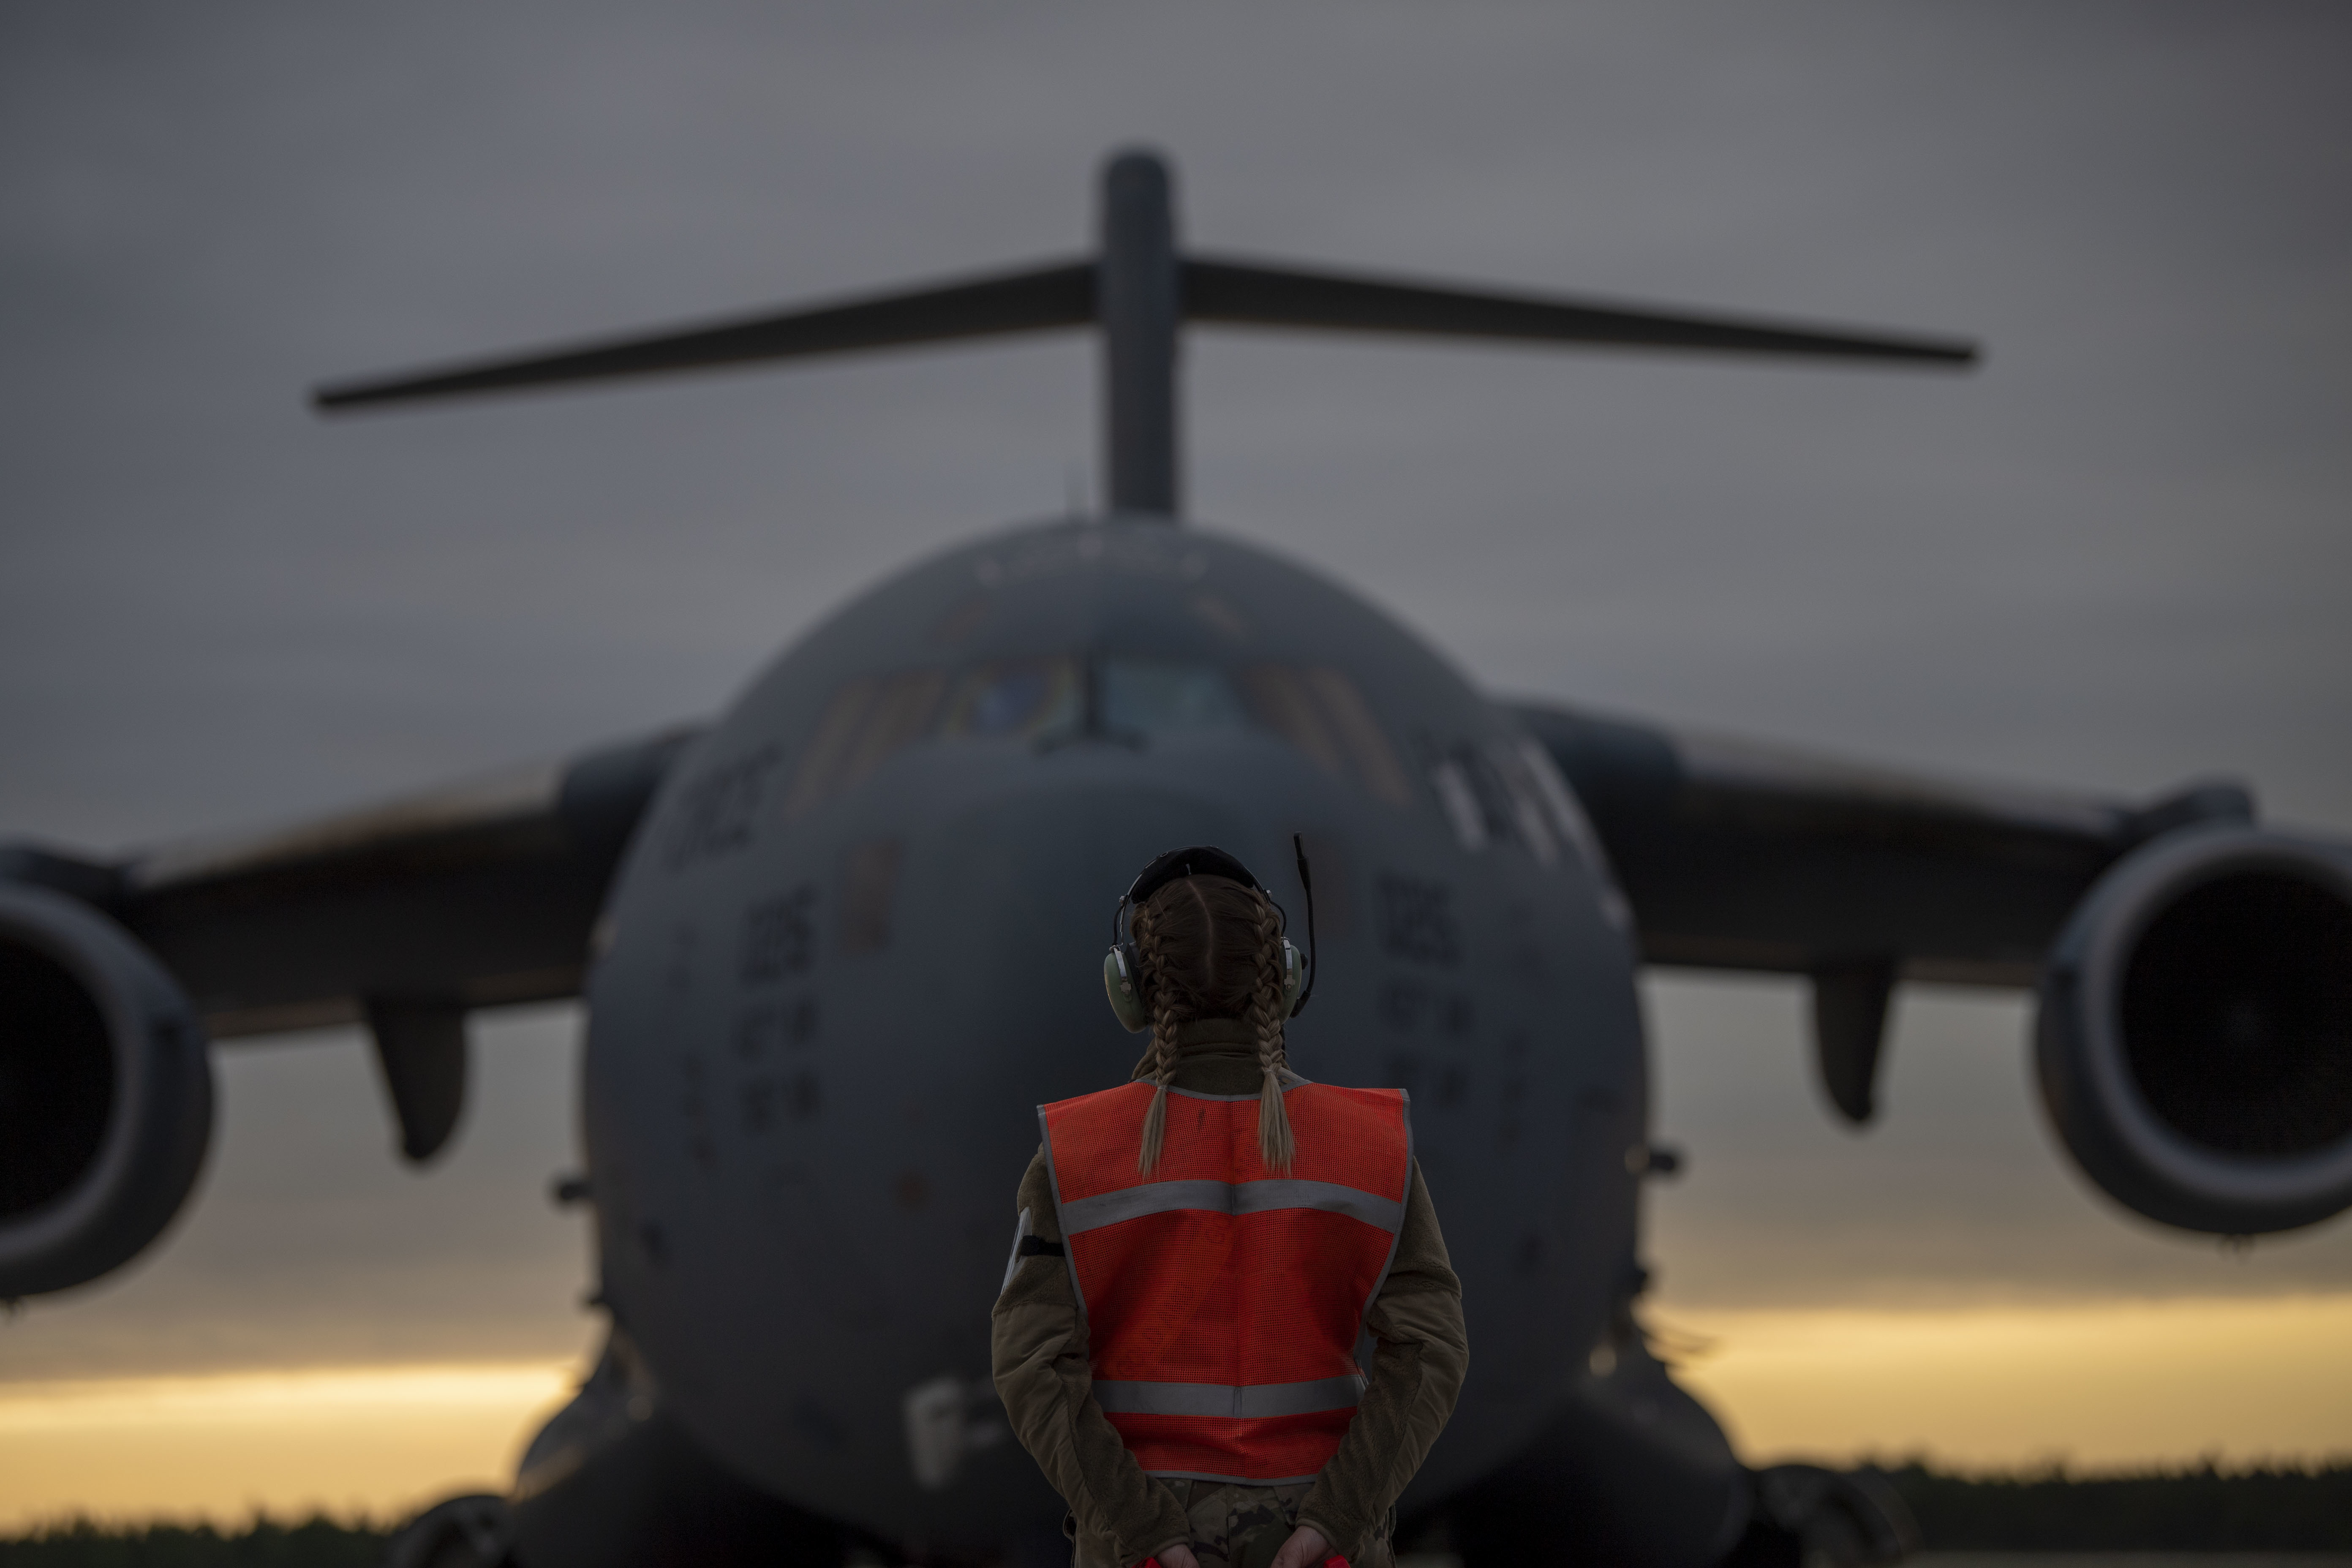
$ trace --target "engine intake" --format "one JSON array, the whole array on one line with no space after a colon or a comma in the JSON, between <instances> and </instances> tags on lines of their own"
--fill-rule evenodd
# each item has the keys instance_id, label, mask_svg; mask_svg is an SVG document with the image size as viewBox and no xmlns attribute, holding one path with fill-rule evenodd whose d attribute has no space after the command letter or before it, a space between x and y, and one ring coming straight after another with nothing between
<instances>
[{"instance_id":1,"label":"engine intake","mask_svg":"<svg viewBox=\"0 0 2352 1568\"><path fill-rule=\"evenodd\" d=\"M2037 1035L2038 1075L2046 1109L2079 1164L2110 1195L2146 1216L2188 1229L2243 1236L2310 1225L2352 1206L2352 851L2244 827L2181 829L2140 848L2106 871L2069 921L2043 976Z\"/></svg>"},{"instance_id":2,"label":"engine intake","mask_svg":"<svg viewBox=\"0 0 2352 1568\"><path fill-rule=\"evenodd\" d=\"M66 1289L102 1276L145 1248L180 1209L202 1163L212 1125L212 1086L205 1041L186 997L157 961L110 919L76 900L28 884L0 881L0 1300Z\"/></svg>"}]
</instances>

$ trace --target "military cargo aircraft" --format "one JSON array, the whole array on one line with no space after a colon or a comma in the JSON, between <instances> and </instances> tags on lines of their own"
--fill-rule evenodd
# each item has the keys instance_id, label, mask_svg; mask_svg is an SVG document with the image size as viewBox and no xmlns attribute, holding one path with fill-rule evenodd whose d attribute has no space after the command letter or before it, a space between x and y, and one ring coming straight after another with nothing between
<instances>
[{"instance_id":1,"label":"military cargo aircraft","mask_svg":"<svg viewBox=\"0 0 2352 1568\"><path fill-rule=\"evenodd\" d=\"M636 1568L664 1562L1057 1561L1062 1508L1007 1433L988 1381L988 1330L1037 1104L1102 1086L1131 1049L1097 987L1108 916L1134 870L1171 845L1216 842L1254 866L1297 916L1313 883L1315 1005L1291 1026L1293 1062L1312 1078L1403 1087L1465 1295L1475 1354L1455 1417L1402 1506L1473 1568L1528 1558L1640 1563L1893 1561L1907 1545L1901 1512L1867 1478L1792 1467L1752 1472L1643 1340L1640 1188L1674 1162L1651 1138L1637 973L1656 964L1808 976L1822 1082L1839 1114L1866 1121L1891 991L1906 979L2037 988L2041 1095L2072 1156L2117 1202L2163 1225L2237 1236L2315 1224L2352 1204L2352 848L2264 830L2236 784L2118 802L1900 777L1479 692L1436 651L1340 585L1245 542L1180 523L1178 336L1186 322L1965 367L1969 344L1346 275L1180 249L1166 164L1134 152L1106 165L1097 254L1039 268L320 392L330 410L1059 328L1098 328L1105 353L1104 508L978 537L885 581L803 636L719 720L268 835L100 858L24 844L0 851L0 1298L69 1289L138 1255L181 1208L208 1143L212 1043L349 1021L370 1030L407 1159L431 1160L459 1120L473 1010L584 997L583 1173L564 1195L593 1205L607 1349L575 1398L530 1445L509 1497L444 1504L401 1540L408 1567Z\"/></svg>"}]
</instances>

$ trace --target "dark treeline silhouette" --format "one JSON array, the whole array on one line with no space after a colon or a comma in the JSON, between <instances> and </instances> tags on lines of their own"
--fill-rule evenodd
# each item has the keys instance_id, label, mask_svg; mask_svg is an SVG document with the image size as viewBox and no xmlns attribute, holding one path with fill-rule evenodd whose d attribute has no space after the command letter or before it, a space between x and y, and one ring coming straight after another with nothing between
<instances>
[{"instance_id":1,"label":"dark treeline silhouette","mask_svg":"<svg viewBox=\"0 0 2352 1568\"><path fill-rule=\"evenodd\" d=\"M2352 1550L2352 1462L2314 1469L2180 1470L2086 1476L2061 1472L1960 1477L1915 1464L1884 1472L1917 1517L1928 1550Z\"/></svg>"},{"instance_id":2,"label":"dark treeline silhouette","mask_svg":"<svg viewBox=\"0 0 2352 1568\"><path fill-rule=\"evenodd\" d=\"M81 1519L0 1540L0 1568L379 1568L391 1531L364 1523L344 1523L320 1516L290 1525L261 1516L250 1524L223 1531L207 1524L99 1525Z\"/></svg>"},{"instance_id":3,"label":"dark treeline silhouette","mask_svg":"<svg viewBox=\"0 0 2352 1568\"><path fill-rule=\"evenodd\" d=\"M2315 1469L2181 1470L2081 1477L2058 1471L1995 1476L1959 1476L1913 1464L1882 1472L1915 1511L1929 1550L2063 1550L2275 1551L2352 1550L2352 1461ZM0 1568L379 1568L391 1529L319 1517L290 1525L264 1517L245 1527L171 1524L98 1525L80 1519L0 1540Z\"/></svg>"}]
</instances>

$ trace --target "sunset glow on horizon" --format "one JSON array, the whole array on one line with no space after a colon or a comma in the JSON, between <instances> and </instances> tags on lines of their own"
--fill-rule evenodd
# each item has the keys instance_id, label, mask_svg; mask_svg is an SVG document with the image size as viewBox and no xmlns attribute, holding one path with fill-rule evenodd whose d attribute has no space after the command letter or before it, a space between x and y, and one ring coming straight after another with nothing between
<instances>
[{"instance_id":1,"label":"sunset glow on horizon","mask_svg":"<svg viewBox=\"0 0 2352 1568\"><path fill-rule=\"evenodd\" d=\"M1943 1467L1970 1470L2032 1468L2054 1462L2093 1470L2213 1460L2220 1464L2306 1463L2352 1457L2352 1294L2269 1298L2105 1301L1942 1310L1780 1310L1662 1312L1666 1337L1696 1342L1675 1375L1717 1413L1748 1462L1808 1458L1841 1464L1926 1458Z\"/></svg>"},{"instance_id":2,"label":"sunset glow on horizon","mask_svg":"<svg viewBox=\"0 0 2352 1568\"><path fill-rule=\"evenodd\" d=\"M0 1531L17 1532L79 1515L102 1521L204 1519L227 1525L263 1512L282 1519L322 1513L395 1521L447 1495L507 1489L521 1446L571 1394L582 1370L569 1361L261 1370L204 1375L0 1384Z\"/></svg>"},{"instance_id":3,"label":"sunset glow on horizon","mask_svg":"<svg viewBox=\"0 0 2352 1568\"><path fill-rule=\"evenodd\" d=\"M1214 839L1271 873L1323 998L1278 1027L1285 1063L1312 1083L1409 1090L1413 1194L1461 1279L1474 1392L1408 1503L1509 1536L1507 1491L1612 1490L1525 1552L1680 1529L1640 1517L1693 1454L1991 1477L2352 1468L2352 1053L2337 997L2352 868L2352 6L1348 5L179 5L0 6L7 522L0 545L1 892L0 1184L0 1545L54 1526L407 1521L453 1496L510 1491L522 1457L605 1356L670 1403L547 1516L615 1563L659 1557L699 1458L903 1557L1036 1548L990 1503L1049 1489L987 1402L991 1326L1045 1101L1128 1083L1139 1047L1103 1006L1103 928L1144 853ZM1133 370L1104 311L1040 305L1124 243L1122 149L1160 160L1178 256L1286 257L1331 310L1178 310L1150 332L1154 479L1126 483ZM793 311L885 322L907 331L803 340L888 350L752 363L792 336L726 331L651 375L362 415L320 390ZM1077 730L963 746L895 700L1034 658L1092 671L1129 657L1197 664L1159 723L1087 685ZM1438 279L1500 300L1629 300L1693 331L1512 341L1345 304L1350 277ZM908 1449L953 1384L988 1458L928 1493ZM1703 326L1785 323L1974 349L1911 363ZM1057 254L1030 294L919 292ZM1635 1327L1708 1418L1664 1419ZM1581 1402L1681 1451L1554 1426Z\"/></svg>"},{"instance_id":4,"label":"sunset glow on horizon","mask_svg":"<svg viewBox=\"0 0 2352 1568\"><path fill-rule=\"evenodd\" d=\"M1676 1373L1724 1419L1749 1463L1801 1457L1843 1463L1925 1457L1947 1468L1979 1470L2063 1464L2089 1471L2153 1465L2312 1463L2352 1454L2352 1294L2271 1299L2113 1301L1956 1310L1661 1310L1654 1327L1685 1352ZM578 1364L554 1361L259 1370L219 1374L0 1384L0 1530L16 1532L79 1514L100 1520L284 1518L315 1511L394 1521L445 1495L506 1488L519 1450L577 1383Z\"/></svg>"}]
</instances>

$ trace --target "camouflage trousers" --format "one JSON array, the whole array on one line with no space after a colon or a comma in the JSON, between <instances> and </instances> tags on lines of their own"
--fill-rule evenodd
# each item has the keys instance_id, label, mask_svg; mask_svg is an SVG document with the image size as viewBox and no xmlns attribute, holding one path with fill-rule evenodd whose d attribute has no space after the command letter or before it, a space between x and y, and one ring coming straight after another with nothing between
<instances>
[{"instance_id":1,"label":"camouflage trousers","mask_svg":"<svg viewBox=\"0 0 2352 1568\"><path fill-rule=\"evenodd\" d=\"M1202 1568L1266 1568L1297 1526L1298 1509L1311 1488L1306 1483L1272 1487L1181 1479L1164 1480L1186 1511L1190 1527L1190 1545ZM1394 1568L1391 1514L1350 1560L1350 1568ZM1091 1564L1081 1556L1075 1568L1132 1568L1129 1565ZM1345 1552L1348 1543L1333 1542L1332 1551Z\"/></svg>"}]
</instances>

